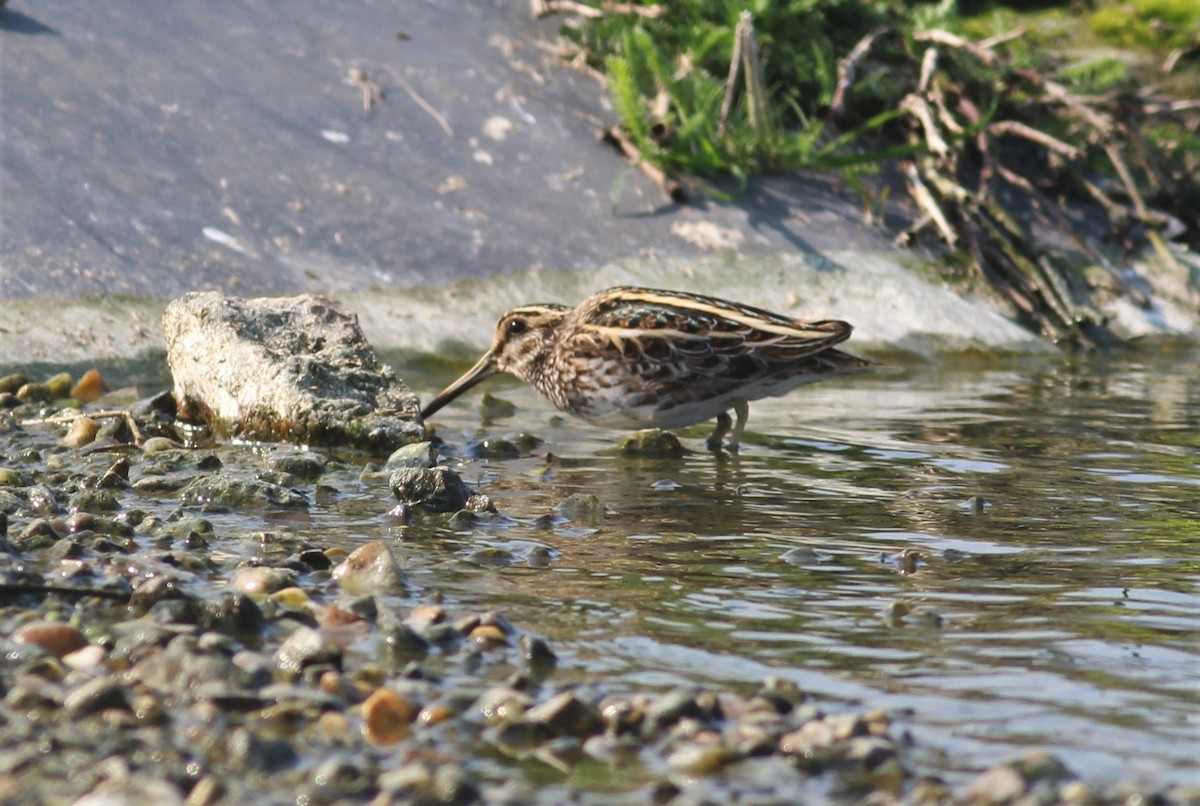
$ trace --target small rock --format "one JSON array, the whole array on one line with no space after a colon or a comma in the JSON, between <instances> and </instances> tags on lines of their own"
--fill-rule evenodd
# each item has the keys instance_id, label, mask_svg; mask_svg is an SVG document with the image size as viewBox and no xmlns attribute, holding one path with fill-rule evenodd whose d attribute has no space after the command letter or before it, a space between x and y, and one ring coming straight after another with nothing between
<instances>
[{"instance_id":1,"label":"small rock","mask_svg":"<svg viewBox=\"0 0 1200 806\"><path fill-rule=\"evenodd\" d=\"M563 500L555 509L564 517L574 522L592 525L601 523L607 515L606 508L597 496L591 494L575 493Z\"/></svg>"},{"instance_id":2,"label":"small rock","mask_svg":"<svg viewBox=\"0 0 1200 806\"><path fill-rule=\"evenodd\" d=\"M474 707L489 724L498 724L518 720L532 705L532 699L527 695L514 689L503 686L498 686L484 691L477 700Z\"/></svg>"},{"instance_id":3,"label":"small rock","mask_svg":"<svg viewBox=\"0 0 1200 806\"><path fill-rule=\"evenodd\" d=\"M266 627L266 620L261 610L250 596L238 592L215 599L207 599L201 603L200 624L207 629L213 630L249 645L257 645Z\"/></svg>"},{"instance_id":4,"label":"small rock","mask_svg":"<svg viewBox=\"0 0 1200 806\"><path fill-rule=\"evenodd\" d=\"M78 512L92 513L109 512L114 512L120 509L120 503L112 491L108 489L85 489L73 496L68 503L69 508Z\"/></svg>"},{"instance_id":5,"label":"small rock","mask_svg":"<svg viewBox=\"0 0 1200 806\"><path fill-rule=\"evenodd\" d=\"M91 403L103 396L107 390L101 373L93 367L85 372L70 390L69 396L82 404Z\"/></svg>"},{"instance_id":6,"label":"small rock","mask_svg":"<svg viewBox=\"0 0 1200 806\"><path fill-rule=\"evenodd\" d=\"M700 719L704 718L704 712L697 702L694 693L685 690L679 689L662 695L650 703L645 710L645 715L651 730L659 730L672 725L684 718Z\"/></svg>"},{"instance_id":7,"label":"small rock","mask_svg":"<svg viewBox=\"0 0 1200 806\"><path fill-rule=\"evenodd\" d=\"M395 559L388 544L376 539L357 548L332 570L332 576L344 592L357 595L370 594L384 595L402 592L405 587L404 576Z\"/></svg>"},{"instance_id":8,"label":"small rock","mask_svg":"<svg viewBox=\"0 0 1200 806\"><path fill-rule=\"evenodd\" d=\"M30 382L25 384L16 390L15 394L18 399L25 402L35 402L40 403L49 402L53 399L50 391L45 384L34 382Z\"/></svg>"},{"instance_id":9,"label":"small rock","mask_svg":"<svg viewBox=\"0 0 1200 806\"><path fill-rule=\"evenodd\" d=\"M64 666L76 671L91 672L99 668L108 654L104 647L92 644L65 655L62 659Z\"/></svg>"},{"instance_id":10,"label":"small rock","mask_svg":"<svg viewBox=\"0 0 1200 806\"><path fill-rule=\"evenodd\" d=\"M485 392L480 398L479 404L481 417L485 423L513 416L517 410L516 405L510 401L495 396L489 392Z\"/></svg>"},{"instance_id":11,"label":"small rock","mask_svg":"<svg viewBox=\"0 0 1200 806\"><path fill-rule=\"evenodd\" d=\"M35 622L18 628L10 638L15 642L36 645L48 653L60 658L88 646L89 642L80 630L68 625L42 622Z\"/></svg>"},{"instance_id":12,"label":"small rock","mask_svg":"<svg viewBox=\"0 0 1200 806\"><path fill-rule=\"evenodd\" d=\"M299 450L290 449L277 449L269 454L267 458L268 464L272 469L289 475L303 482L311 482L321 477L325 472L327 464L325 458L310 451L304 450Z\"/></svg>"},{"instance_id":13,"label":"small rock","mask_svg":"<svg viewBox=\"0 0 1200 806\"><path fill-rule=\"evenodd\" d=\"M701 776L714 774L736 759L737 755L730 748L715 744L692 744L683 746L670 754L667 759L667 764L673 769L688 775Z\"/></svg>"},{"instance_id":14,"label":"small rock","mask_svg":"<svg viewBox=\"0 0 1200 806\"><path fill-rule=\"evenodd\" d=\"M129 710L129 700L125 689L115 679L108 677L101 677L90 680L71 691L66 697L63 704L67 714L74 717L84 716L110 709Z\"/></svg>"},{"instance_id":15,"label":"small rock","mask_svg":"<svg viewBox=\"0 0 1200 806\"><path fill-rule=\"evenodd\" d=\"M54 375L47 379L44 384L52 399L61 399L67 397L72 387L72 378L70 374L66 372L62 372Z\"/></svg>"},{"instance_id":16,"label":"small rock","mask_svg":"<svg viewBox=\"0 0 1200 806\"><path fill-rule=\"evenodd\" d=\"M150 455L163 453L176 450L182 447L180 443L166 437L158 436L154 436L146 440L141 447L143 454Z\"/></svg>"},{"instance_id":17,"label":"small rock","mask_svg":"<svg viewBox=\"0 0 1200 806\"><path fill-rule=\"evenodd\" d=\"M429 727L440 723L456 715L456 711L444 702L435 702L427 705L421 709L416 719L416 723L423 727Z\"/></svg>"},{"instance_id":18,"label":"small rock","mask_svg":"<svg viewBox=\"0 0 1200 806\"><path fill-rule=\"evenodd\" d=\"M423 603L416 606L409 615L406 621L411 627L419 633L423 633L434 625L443 623L446 619L446 614L444 609L441 605L429 603Z\"/></svg>"},{"instance_id":19,"label":"small rock","mask_svg":"<svg viewBox=\"0 0 1200 806\"><path fill-rule=\"evenodd\" d=\"M642 458L680 458L685 455L686 451L676 436L670 432L652 428L640 430L623 438L618 444L618 451L624 456Z\"/></svg>"},{"instance_id":20,"label":"small rock","mask_svg":"<svg viewBox=\"0 0 1200 806\"><path fill-rule=\"evenodd\" d=\"M544 726L551 736L569 735L583 737L603 732L604 724L595 708L579 699L572 692L564 691L530 708L523 716L527 722Z\"/></svg>"},{"instance_id":21,"label":"small rock","mask_svg":"<svg viewBox=\"0 0 1200 806\"><path fill-rule=\"evenodd\" d=\"M520 449L511 441L503 438L491 438L472 440L466 447L465 452L470 458L477 459L502 460L515 459L520 457L521 453Z\"/></svg>"},{"instance_id":22,"label":"small rock","mask_svg":"<svg viewBox=\"0 0 1200 806\"><path fill-rule=\"evenodd\" d=\"M79 448L89 444L94 441L100 428L99 423L90 417L84 415L75 418L62 441L64 446L71 448Z\"/></svg>"},{"instance_id":23,"label":"small rock","mask_svg":"<svg viewBox=\"0 0 1200 806\"><path fill-rule=\"evenodd\" d=\"M469 640L481 649L486 650L493 649L509 645L503 632L493 625L479 625L471 630L467 636Z\"/></svg>"},{"instance_id":24,"label":"small rock","mask_svg":"<svg viewBox=\"0 0 1200 806\"><path fill-rule=\"evenodd\" d=\"M380 633L389 651L396 656L415 656L419 657L425 655L429 649L429 643L410 626L397 620L393 617L389 617L380 621L379 627Z\"/></svg>"},{"instance_id":25,"label":"small rock","mask_svg":"<svg viewBox=\"0 0 1200 806\"><path fill-rule=\"evenodd\" d=\"M274 662L277 669L288 674L298 675L307 667L319 664L330 664L337 668L341 668L341 650L329 645L318 630L304 626L300 626L292 632L275 653Z\"/></svg>"},{"instance_id":26,"label":"small rock","mask_svg":"<svg viewBox=\"0 0 1200 806\"><path fill-rule=\"evenodd\" d=\"M389 486L394 496L401 502L416 505L433 512L454 512L463 508L472 493L455 471L443 466L431 468L401 468L392 473L389 480Z\"/></svg>"},{"instance_id":27,"label":"small rock","mask_svg":"<svg viewBox=\"0 0 1200 806\"><path fill-rule=\"evenodd\" d=\"M436 464L436 449L431 441L423 441L400 447L389 456L383 468L386 473L402 468L433 468Z\"/></svg>"},{"instance_id":28,"label":"small rock","mask_svg":"<svg viewBox=\"0 0 1200 806\"><path fill-rule=\"evenodd\" d=\"M14 394L23 386L31 382L32 379L25 375L20 373L13 373L0 378L0 393Z\"/></svg>"},{"instance_id":29,"label":"small rock","mask_svg":"<svg viewBox=\"0 0 1200 806\"><path fill-rule=\"evenodd\" d=\"M47 485L39 483L28 487L27 502L29 510L37 515L48 516L59 514L61 509L54 491Z\"/></svg>"},{"instance_id":30,"label":"small rock","mask_svg":"<svg viewBox=\"0 0 1200 806\"><path fill-rule=\"evenodd\" d=\"M388 688L380 688L365 700L361 707L363 718L362 732L365 739L372 744L381 745L389 745L398 742L409 734L411 724L416 717L416 709L406 697Z\"/></svg>"},{"instance_id":31,"label":"small rock","mask_svg":"<svg viewBox=\"0 0 1200 806\"><path fill-rule=\"evenodd\" d=\"M1019 771L1009 764L1002 764L986 771L973 781L966 791L964 801L972 806L1004 806L1017 803L1027 792L1027 783Z\"/></svg>"},{"instance_id":32,"label":"small rock","mask_svg":"<svg viewBox=\"0 0 1200 806\"><path fill-rule=\"evenodd\" d=\"M553 669L557 662L557 657L543 638L523 634L519 640L519 645L524 660L528 668L540 675L544 675Z\"/></svg>"},{"instance_id":33,"label":"small rock","mask_svg":"<svg viewBox=\"0 0 1200 806\"><path fill-rule=\"evenodd\" d=\"M219 472L192 481L180 491L180 497L183 504L234 510L251 507L307 508L308 504L306 496L300 491L262 480L237 478L227 473Z\"/></svg>"},{"instance_id":34,"label":"small rock","mask_svg":"<svg viewBox=\"0 0 1200 806\"><path fill-rule=\"evenodd\" d=\"M236 571L228 584L231 589L237 592L254 596L264 596L297 585L296 575L290 570L265 566L245 566Z\"/></svg>"}]
</instances>

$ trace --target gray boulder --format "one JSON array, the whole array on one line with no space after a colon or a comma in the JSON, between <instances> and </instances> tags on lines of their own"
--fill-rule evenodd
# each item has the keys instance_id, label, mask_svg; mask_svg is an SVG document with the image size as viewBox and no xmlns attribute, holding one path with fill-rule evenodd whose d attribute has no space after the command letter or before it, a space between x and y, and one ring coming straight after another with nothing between
<instances>
[{"instance_id":1,"label":"gray boulder","mask_svg":"<svg viewBox=\"0 0 1200 806\"><path fill-rule=\"evenodd\" d=\"M332 300L315 295L249 299L223 296L214 292L191 293L170 302L163 316L168 362L174 381L174 392L181 416L205 422L220 436L321 445L346 445L384 455L404 444L424 439L418 400L388 366L381 362L361 331L356 316Z\"/></svg>"}]
</instances>

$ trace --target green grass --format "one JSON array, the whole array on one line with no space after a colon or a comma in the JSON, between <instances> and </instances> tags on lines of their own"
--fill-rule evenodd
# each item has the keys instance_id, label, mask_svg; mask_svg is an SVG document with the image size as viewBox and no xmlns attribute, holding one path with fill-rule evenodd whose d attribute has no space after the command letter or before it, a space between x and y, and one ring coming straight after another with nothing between
<instances>
[{"instance_id":1,"label":"green grass","mask_svg":"<svg viewBox=\"0 0 1200 806\"><path fill-rule=\"evenodd\" d=\"M609 79L611 98L623 126L645 158L668 171L696 177L741 177L811 168L836 168L856 170L919 150L895 123L898 103L913 89L925 45L912 35L937 27L979 40L1024 25L1029 33L1003 47L1012 66L1052 73L1075 92L1089 94L1136 88L1138 79L1127 62L1106 54L1070 54L1083 34L1101 44L1177 47L1200 36L1200 0L1137 0L1110 2L1087 13L1068 3L971 3L972 16L961 15L957 1L909 2L898 0L672 0L659 17L611 13L563 29ZM759 46L767 119L753 120L743 72L735 102L722 119L738 21L743 11L751 14ZM960 87L982 108L1003 117L1020 97L1002 97L995 70L943 48L939 67L940 81ZM870 31L885 27L892 33L879 37L851 86L845 114L833 122L826 116L835 91L838 62ZM1048 120L1047 130L1065 129Z\"/></svg>"},{"instance_id":2,"label":"green grass","mask_svg":"<svg viewBox=\"0 0 1200 806\"><path fill-rule=\"evenodd\" d=\"M1117 46L1162 49L1183 47L1200 39L1200 0L1130 0L1126 2L1106 3L1091 13L1088 19L1091 30L1104 40Z\"/></svg>"}]
</instances>

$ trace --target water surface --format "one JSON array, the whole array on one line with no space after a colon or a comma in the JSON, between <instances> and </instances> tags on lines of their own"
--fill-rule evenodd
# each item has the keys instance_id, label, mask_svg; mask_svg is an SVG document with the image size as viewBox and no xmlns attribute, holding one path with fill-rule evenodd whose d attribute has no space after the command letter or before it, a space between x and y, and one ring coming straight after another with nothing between
<instances>
[{"instance_id":1,"label":"water surface","mask_svg":"<svg viewBox=\"0 0 1200 806\"><path fill-rule=\"evenodd\" d=\"M494 498L508 521L455 531L390 526L417 578L459 597L490 603L547 635L566 655L566 673L649 686L754 684L768 674L788 678L822 698L891 710L913 737L920 766L955 781L1033 746L1052 750L1088 782L1200 783L1200 550L1200 377L1195 350L1157 347L1119 357L1074 360L1062 358L893 370L819 385L752 406L748 437L740 456L716 457L702 449L707 426L684 433L692 454L681 460L627 459L613 452L618 435L559 417L524 386L495 384L491 391L518 404L517 415L483 426L474 396L438 413L439 432L466 478ZM520 433L545 440L531 455L509 460L470 459L469 441ZM609 510L600 523L579 524L550 516L567 495L596 494ZM417 378L426 397L449 378Z\"/></svg>"},{"instance_id":2,"label":"water surface","mask_svg":"<svg viewBox=\"0 0 1200 806\"><path fill-rule=\"evenodd\" d=\"M413 603L440 593L455 612L492 609L549 640L560 660L557 676L610 691L699 686L751 691L768 675L794 681L824 707L885 708L913 739L906 762L918 774L936 774L962 786L979 771L1032 747L1051 750L1091 786L1200 784L1200 378L1196 348L1158 346L1107 358L1044 357L899 367L801 389L787 398L754 403L741 454L717 457L703 449L709 425L683 432L689 455L679 460L630 459L614 450L620 435L559 416L526 387L494 378L484 388L516 404L516 414L485 424L474 392L437 414L447 462L494 500L503 517L473 524L398 519L384 478L360 477L361 459L348 459L321 478L336 494L316 496L307 516L211 515L217 534L234 536L265 528L325 547L389 538L410 577ZM560 796L640 786L663 771L592 769L586 761L568 775L533 765L529 780L553 779ZM392 356L392 364L427 399L460 370L419 355ZM593 522L565 517L556 507L574 492L596 495L607 515ZM113 368L112 379L161 389L166 378L134 368ZM514 458L484 458L497 439L540 439ZM251 554L261 543L239 538L219 543L213 551ZM756 762L744 762L727 774L753 777ZM511 765L495 763L496 781L511 775Z\"/></svg>"}]
</instances>

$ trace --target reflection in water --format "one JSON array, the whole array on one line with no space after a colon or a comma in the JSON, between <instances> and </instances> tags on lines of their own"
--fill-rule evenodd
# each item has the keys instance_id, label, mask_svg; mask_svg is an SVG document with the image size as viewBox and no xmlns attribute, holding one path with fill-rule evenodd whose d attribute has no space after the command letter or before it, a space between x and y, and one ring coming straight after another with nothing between
<instances>
[{"instance_id":1,"label":"reflection in water","mask_svg":"<svg viewBox=\"0 0 1200 806\"><path fill-rule=\"evenodd\" d=\"M847 379L758 404L740 457L715 457L701 450L707 428L685 434L695 452L681 460L626 460L611 450L618 434L559 419L524 386L498 390L519 405L516 416L482 428L470 397L439 413L440 432L452 454L477 435L535 434L544 441L535 454L501 462L450 458L470 482L493 497L505 517L461 529L386 521L387 490L381 481L314 513L311 529L326 542L339 532L347 544L378 535L382 524L396 538L415 586L503 612L551 638L564 657L560 673L584 679L601 674L618 685L746 684L777 674L829 699L892 709L917 740L916 755L954 780L1032 745L1052 749L1089 780L1194 781L1200 746L1195 717L1200 678L1200 489L1200 385L1194 354L1149 359L1142 357L942 371L922 370ZM594 493L609 509L600 524L573 523L554 516L555 506L572 493ZM327 482L351 487L351 470Z\"/></svg>"}]
</instances>

